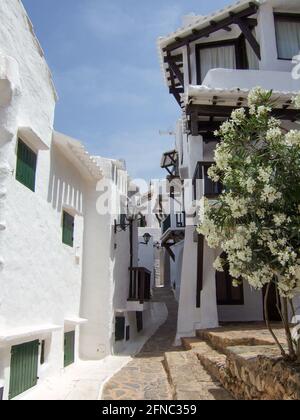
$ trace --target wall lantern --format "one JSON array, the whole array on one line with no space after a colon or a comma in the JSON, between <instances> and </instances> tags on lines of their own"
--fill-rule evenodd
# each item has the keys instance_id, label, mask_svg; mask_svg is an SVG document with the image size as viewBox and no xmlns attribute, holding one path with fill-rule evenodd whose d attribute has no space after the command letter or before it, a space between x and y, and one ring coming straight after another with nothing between
<instances>
[{"instance_id":1,"label":"wall lantern","mask_svg":"<svg viewBox=\"0 0 300 420\"><path fill-rule=\"evenodd\" d=\"M143 236L144 242L142 242L139 244L148 245L152 237L149 233L145 233Z\"/></svg>"}]
</instances>

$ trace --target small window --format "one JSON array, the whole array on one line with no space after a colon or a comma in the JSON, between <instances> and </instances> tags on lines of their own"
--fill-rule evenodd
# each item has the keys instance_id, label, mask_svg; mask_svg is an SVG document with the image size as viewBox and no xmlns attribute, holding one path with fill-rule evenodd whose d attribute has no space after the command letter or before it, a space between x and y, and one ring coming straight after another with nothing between
<instances>
[{"instance_id":1,"label":"small window","mask_svg":"<svg viewBox=\"0 0 300 420\"><path fill-rule=\"evenodd\" d=\"M230 305L244 305L244 294L243 283L238 287L233 287L232 281L233 280L229 272L229 263L224 268L224 272L216 272L216 284L217 300L217 304L221 306ZM221 257L223 259L227 259L226 254L222 254Z\"/></svg>"},{"instance_id":2,"label":"small window","mask_svg":"<svg viewBox=\"0 0 300 420\"><path fill-rule=\"evenodd\" d=\"M275 14L275 22L277 43L278 55L278 59L288 60L292 60L295 55L299 54L300 48L300 15Z\"/></svg>"},{"instance_id":3,"label":"small window","mask_svg":"<svg viewBox=\"0 0 300 420\"><path fill-rule=\"evenodd\" d=\"M73 247L74 243L74 217L67 213L68 212L63 212L63 232L62 239L63 243L71 247Z\"/></svg>"},{"instance_id":4,"label":"small window","mask_svg":"<svg viewBox=\"0 0 300 420\"><path fill-rule=\"evenodd\" d=\"M17 156L16 175L16 179L25 186L34 192L35 190L36 167L37 163L37 156L23 141L19 139L18 142Z\"/></svg>"},{"instance_id":5,"label":"small window","mask_svg":"<svg viewBox=\"0 0 300 420\"><path fill-rule=\"evenodd\" d=\"M116 317L115 322L115 340L116 342L121 341L123 341L125 337L125 317Z\"/></svg>"}]
</instances>

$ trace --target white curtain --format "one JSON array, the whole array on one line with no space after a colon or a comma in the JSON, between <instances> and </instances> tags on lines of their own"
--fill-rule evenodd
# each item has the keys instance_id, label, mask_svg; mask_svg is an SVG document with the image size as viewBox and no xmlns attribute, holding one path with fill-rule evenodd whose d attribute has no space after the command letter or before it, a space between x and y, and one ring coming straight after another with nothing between
<instances>
[{"instance_id":1,"label":"white curtain","mask_svg":"<svg viewBox=\"0 0 300 420\"><path fill-rule=\"evenodd\" d=\"M209 70L214 68L218 68L235 69L236 67L236 63L235 46L222 46L224 47L207 48L200 50L201 77L202 83Z\"/></svg>"},{"instance_id":2,"label":"white curtain","mask_svg":"<svg viewBox=\"0 0 300 420\"><path fill-rule=\"evenodd\" d=\"M246 47L247 55L248 59L249 69L254 70L258 70L259 68L259 60L255 53L253 49L247 40L246 41ZM254 37L256 37L256 32L254 29L252 32Z\"/></svg>"},{"instance_id":3,"label":"white curtain","mask_svg":"<svg viewBox=\"0 0 300 420\"><path fill-rule=\"evenodd\" d=\"M278 54L279 58L284 59L292 59L295 55L299 54L300 48L300 22L287 21L277 20L276 23L276 29L278 50Z\"/></svg>"}]
</instances>

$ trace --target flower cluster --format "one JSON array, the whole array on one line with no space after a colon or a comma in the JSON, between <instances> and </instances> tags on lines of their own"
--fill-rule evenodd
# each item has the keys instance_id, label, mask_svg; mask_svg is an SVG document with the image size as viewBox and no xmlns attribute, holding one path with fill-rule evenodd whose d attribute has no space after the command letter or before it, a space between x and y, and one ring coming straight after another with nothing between
<instances>
[{"instance_id":1,"label":"flower cluster","mask_svg":"<svg viewBox=\"0 0 300 420\"><path fill-rule=\"evenodd\" d=\"M209 177L215 182L221 181L225 189L216 202L211 203L206 199L202 201L199 232L207 237L208 245L213 248L221 247L227 253L227 260L217 259L213 267L221 272L228 263L230 275L234 278L234 285L238 285L242 279L249 282L252 287L259 289L274 280L282 297L293 298L300 288L300 131L294 130L284 133L281 128L281 122L272 116L272 92L257 88L250 92L248 100L249 113L243 108L234 111L230 120L225 122L216 133L222 140L215 152L215 164L208 172ZM300 107L300 95L294 100L294 104Z\"/></svg>"}]
</instances>

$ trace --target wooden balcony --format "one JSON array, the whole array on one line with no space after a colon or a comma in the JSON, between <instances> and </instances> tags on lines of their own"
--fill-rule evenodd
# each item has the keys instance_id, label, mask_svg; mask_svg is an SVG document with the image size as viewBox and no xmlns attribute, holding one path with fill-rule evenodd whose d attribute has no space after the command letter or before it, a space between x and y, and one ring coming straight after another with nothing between
<instances>
[{"instance_id":1,"label":"wooden balcony","mask_svg":"<svg viewBox=\"0 0 300 420\"><path fill-rule=\"evenodd\" d=\"M151 272L145 268L141 267L134 267L129 269L130 273L130 277L129 296L128 301L134 302L138 302L142 304L151 300Z\"/></svg>"}]
</instances>

